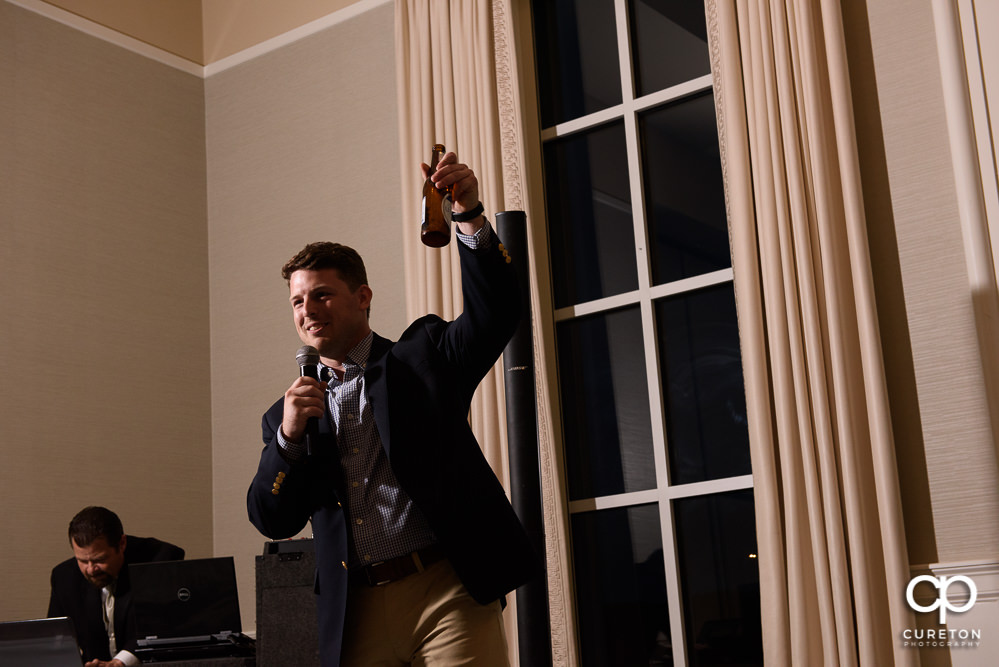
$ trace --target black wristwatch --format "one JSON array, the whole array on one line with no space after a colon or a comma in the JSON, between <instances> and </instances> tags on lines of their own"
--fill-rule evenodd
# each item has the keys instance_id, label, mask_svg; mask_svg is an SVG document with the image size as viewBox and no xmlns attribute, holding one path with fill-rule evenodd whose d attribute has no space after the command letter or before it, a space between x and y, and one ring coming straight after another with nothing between
<instances>
[{"instance_id":1,"label":"black wristwatch","mask_svg":"<svg viewBox=\"0 0 999 667\"><path fill-rule=\"evenodd\" d=\"M484 209L481 200L475 207L462 213L452 213L451 217L453 222L466 222L474 219L480 215L483 215Z\"/></svg>"}]
</instances>

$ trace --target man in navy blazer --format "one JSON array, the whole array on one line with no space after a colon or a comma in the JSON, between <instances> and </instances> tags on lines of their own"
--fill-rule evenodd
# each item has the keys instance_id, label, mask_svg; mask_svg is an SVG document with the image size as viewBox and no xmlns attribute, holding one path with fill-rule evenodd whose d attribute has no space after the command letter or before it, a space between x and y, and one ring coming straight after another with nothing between
<instances>
[{"instance_id":1,"label":"man in navy blazer","mask_svg":"<svg viewBox=\"0 0 999 667\"><path fill-rule=\"evenodd\" d=\"M320 380L300 376L261 419L264 447L247 499L249 519L266 537L280 539L297 535L311 519L316 551L320 654L323 666L377 664L509 664L500 613L504 596L536 574L539 563L503 489L482 454L467 420L473 393L516 329L520 300L511 261L482 212L475 173L448 152L430 177L438 188L451 187L462 275L463 313L451 323L431 314L414 321L395 343L372 333L367 321L372 297L361 258L352 249L333 243L311 243L283 268L300 340L318 350Z\"/></svg>"},{"instance_id":2,"label":"man in navy blazer","mask_svg":"<svg viewBox=\"0 0 999 667\"><path fill-rule=\"evenodd\" d=\"M114 512L102 507L87 507L80 511L69 524L69 538L75 556L58 564L51 572L51 594L47 617L68 616L73 620L80 649L87 667L129 667L140 663L134 654L137 639L131 607L131 591L128 566L133 563L184 559L184 549L157 539L125 535L120 520ZM114 652L105 622L105 605L109 592L113 599Z\"/></svg>"}]
</instances>

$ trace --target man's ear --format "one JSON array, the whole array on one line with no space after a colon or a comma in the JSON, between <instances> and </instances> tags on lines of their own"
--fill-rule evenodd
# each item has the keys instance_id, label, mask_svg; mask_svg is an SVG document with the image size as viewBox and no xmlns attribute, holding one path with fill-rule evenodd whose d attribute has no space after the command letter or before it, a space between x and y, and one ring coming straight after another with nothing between
<instances>
[{"instance_id":1,"label":"man's ear","mask_svg":"<svg viewBox=\"0 0 999 667\"><path fill-rule=\"evenodd\" d=\"M363 284L358 287L357 293L361 309L366 310L369 308L373 297L373 292L369 286L365 284Z\"/></svg>"},{"instance_id":2,"label":"man's ear","mask_svg":"<svg viewBox=\"0 0 999 667\"><path fill-rule=\"evenodd\" d=\"M121 552L126 548L126 536L124 533L121 537L118 547L118 551Z\"/></svg>"}]
</instances>

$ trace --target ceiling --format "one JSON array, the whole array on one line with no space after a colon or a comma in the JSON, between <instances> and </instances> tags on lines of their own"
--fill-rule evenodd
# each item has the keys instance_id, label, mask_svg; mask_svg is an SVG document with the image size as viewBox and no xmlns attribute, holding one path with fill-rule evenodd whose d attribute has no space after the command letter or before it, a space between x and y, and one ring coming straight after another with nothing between
<instances>
[{"instance_id":1,"label":"ceiling","mask_svg":"<svg viewBox=\"0 0 999 667\"><path fill-rule=\"evenodd\" d=\"M206 66L352 5L383 4L386 0L240 0L90 0L38 0L45 4L53 6L202 66Z\"/></svg>"}]
</instances>

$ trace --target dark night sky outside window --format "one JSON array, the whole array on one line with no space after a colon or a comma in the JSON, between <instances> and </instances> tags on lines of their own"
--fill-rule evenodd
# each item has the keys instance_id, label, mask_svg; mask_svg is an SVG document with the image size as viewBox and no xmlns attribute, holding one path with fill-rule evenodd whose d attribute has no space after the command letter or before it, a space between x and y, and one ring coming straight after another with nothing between
<instances>
[{"instance_id":1,"label":"dark night sky outside window","mask_svg":"<svg viewBox=\"0 0 999 667\"><path fill-rule=\"evenodd\" d=\"M641 665L763 665L752 473L722 169L704 2L697 0L536 0L532 3L543 163L547 241L555 339L564 489L568 501L574 600L581 665L597 667Z\"/></svg>"}]
</instances>

